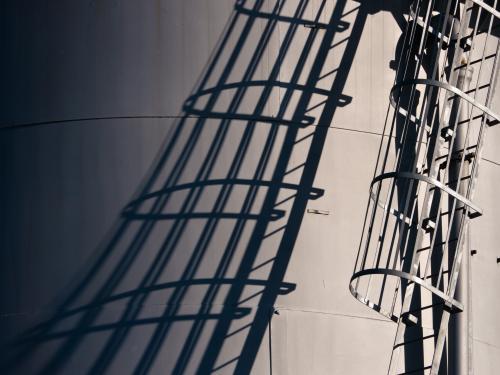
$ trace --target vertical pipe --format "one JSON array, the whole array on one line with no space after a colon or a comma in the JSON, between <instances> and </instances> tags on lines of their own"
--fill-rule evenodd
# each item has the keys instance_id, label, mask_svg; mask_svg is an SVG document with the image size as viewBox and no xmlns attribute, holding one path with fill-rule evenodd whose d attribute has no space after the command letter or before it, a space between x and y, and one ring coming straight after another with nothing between
<instances>
[{"instance_id":1,"label":"vertical pipe","mask_svg":"<svg viewBox=\"0 0 500 375\"><path fill-rule=\"evenodd\" d=\"M452 315L448 339L449 361L449 374L462 375L470 374L470 365L469 361L470 355L469 318L469 262L470 254L467 225L464 233L463 248L464 253L460 267L458 280L455 294L455 298L463 303L464 307L463 312ZM450 146L450 150L453 154L450 163L449 180L457 182L449 185L454 185L460 195L466 195L467 189L467 180L463 178L469 175L468 158L463 159L465 165L461 166L462 157L461 152L468 152L465 142L467 127L471 125L467 119L469 115L469 109L465 101L457 98L453 104L451 116L457 121L451 119L450 124L454 124L455 138L454 144ZM457 204L455 212L449 214L453 216L452 232L450 238L459 238L461 223L463 219L463 204ZM468 91L473 70L470 66L466 71L465 67L460 70L456 87L463 91ZM450 259L454 258L456 253L461 249L456 248L450 254Z\"/></svg>"}]
</instances>

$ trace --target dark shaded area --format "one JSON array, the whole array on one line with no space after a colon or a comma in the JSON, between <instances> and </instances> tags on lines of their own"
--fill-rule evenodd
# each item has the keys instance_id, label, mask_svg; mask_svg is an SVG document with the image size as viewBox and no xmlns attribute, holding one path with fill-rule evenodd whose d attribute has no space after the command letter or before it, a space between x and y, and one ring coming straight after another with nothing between
<instances>
[{"instance_id":1,"label":"dark shaded area","mask_svg":"<svg viewBox=\"0 0 500 375\"><path fill-rule=\"evenodd\" d=\"M343 91L368 15L383 10L390 10L399 24L403 25L401 9L406 5L370 0L360 2L355 21L350 24L344 21L348 1L338 0L327 22L321 22L327 0L321 1L314 19L308 19L304 13L309 0L297 0L293 16L281 16L286 1L277 1L271 12L264 11L265 0L249 1L236 1L234 12L193 95L186 100L183 110L140 191L125 208L109 240L99 251L99 256L60 304L52 317L32 328L14 343L15 353L1 368L3 373L18 373L17 368L48 343L58 339L59 346L47 355L45 365L34 372L42 374L64 373L65 367L84 345L84 337L95 332L109 333L95 358L85 358L89 374L107 373L137 326L147 325L152 328L147 338L141 345L136 366L128 370L135 374L148 374L164 349L175 346L179 351L168 360L173 374L186 374L195 357L198 362L196 373L207 374L231 365L238 374L249 374L268 328L276 300L281 295L293 292L296 286L284 280L308 201L322 196L325 191L313 185L328 131L337 108L348 105L351 99ZM345 32L349 33L333 83L328 90L319 88L326 57L337 50L332 47L335 36ZM286 25L276 57L265 80L254 79L279 22ZM307 28L305 42L289 79L280 82L282 63L296 40L300 28ZM141 275L132 275L138 282L134 289L120 293L120 285L134 270L146 250L152 248L152 260ZM288 175L293 152L308 141L300 175L297 182L290 182ZM217 361L227 342L235 334L239 334L241 347L237 357L222 364ZM125 302L118 318L111 323L101 321L104 308L113 302ZM153 317L143 314L149 298L159 291L163 302L160 314ZM252 141L264 131L266 136L259 155L250 155L255 164L250 177L245 163L253 149ZM262 32L249 58L241 60L242 50L248 52L248 38L258 21ZM266 241L271 223L282 222L273 249L269 249ZM322 95L324 103L318 117L310 116L311 98ZM253 87L261 90L256 102L249 112L245 99ZM210 188L216 188L210 210L199 210ZM281 94L277 113L269 113L268 108L279 86ZM213 178L222 158L229 164L223 177ZM192 300L193 289L197 287L194 311L186 312L182 305ZM244 73L239 81L230 83L230 77L236 66ZM230 153L225 148L228 141L235 142L234 129L239 131L236 147ZM236 196L241 208L235 212L228 209ZM172 271L173 264L177 273L165 282L165 270ZM241 328L234 332L235 321L248 322ZM189 322L182 326L182 337L176 329L178 322ZM264 251L273 255L260 264ZM91 299L82 305L81 298L89 293ZM194 177L188 183L183 179L187 172ZM151 243L151 238L158 238L157 230L161 232L161 240ZM203 267L210 258L212 267L207 271ZM256 279L255 270L268 270ZM200 144L209 134L208 148ZM300 78L306 75L306 84L300 84ZM186 246L186 237L191 238L190 247ZM319 40L319 47L316 51L312 46ZM221 100L227 105L221 110ZM218 251L212 250L215 241ZM298 101L292 100L298 92Z\"/></svg>"}]
</instances>

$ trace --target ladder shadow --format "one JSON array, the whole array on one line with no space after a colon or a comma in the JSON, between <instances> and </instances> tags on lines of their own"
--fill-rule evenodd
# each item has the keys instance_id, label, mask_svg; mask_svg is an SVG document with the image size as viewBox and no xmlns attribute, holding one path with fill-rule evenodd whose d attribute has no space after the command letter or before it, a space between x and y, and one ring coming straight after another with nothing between
<instances>
[{"instance_id":1,"label":"ladder shadow","mask_svg":"<svg viewBox=\"0 0 500 375\"><path fill-rule=\"evenodd\" d=\"M360 1L358 7L347 9L350 1L338 0L331 11L327 13L327 0L318 1L312 17L305 16L311 1L297 0L292 12L283 15L287 1L271 2L270 11L264 8L266 2L238 0L219 43L192 94L185 102L181 114L141 187L122 212L109 237L93 263L58 307L57 312L22 335L16 344L16 353L3 369L5 373L15 372L22 362L27 363L42 349L49 353L37 374L61 374L71 359L78 358L91 374L108 373L114 362L131 354L126 349L137 336L144 337L130 372L142 375L154 371L155 362L168 351L168 371L174 374L230 371L240 374L250 373L269 325L277 297L294 291L296 285L284 280L307 204L311 200L320 198L325 192L313 184L330 125L338 108L349 105L351 98L343 93L367 18L371 14L384 10L391 11L400 22L399 5L389 8L381 1ZM334 38L344 32L350 33L328 89L319 83L325 77L324 64L330 53L335 53ZM281 79L283 65L303 28L307 29L302 49L288 79ZM265 78L256 78L279 27L284 27L276 57ZM101 347L89 357L86 338L99 332L107 334ZM290 173L297 147L306 148L300 168ZM236 357L217 362L230 345L237 353ZM343 19L348 10L357 13L353 23L346 23ZM250 36L256 27L261 29L260 37L252 43ZM240 72L240 79L231 78L236 69ZM276 112L269 110L278 102ZM264 138L264 144L254 144Z\"/></svg>"}]
</instances>

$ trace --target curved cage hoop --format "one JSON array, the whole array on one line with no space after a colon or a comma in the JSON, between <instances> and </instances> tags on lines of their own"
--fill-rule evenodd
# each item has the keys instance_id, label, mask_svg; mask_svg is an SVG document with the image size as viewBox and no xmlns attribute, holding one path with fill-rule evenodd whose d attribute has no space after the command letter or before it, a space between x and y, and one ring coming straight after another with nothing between
<instances>
[{"instance_id":1,"label":"curved cage hoop","mask_svg":"<svg viewBox=\"0 0 500 375\"><path fill-rule=\"evenodd\" d=\"M484 1L470 0L455 1L415 0L408 14L407 27L399 42L396 54L399 58L395 81L390 93L390 105L375 172L371 185L361 241L349 288L354 297L377 312L398 324L389 370L390 374L415 372L438 373L450 315L465 309L455 293L463 256L462 245L465 241L469 220L481 215L482 211L474 202L474 192L487 128L500 122L500 116L492 104L498 101L494 96L498 72L500 41L499 30L499 0ZM415 327L425 327L432 332L412 340L412 344L419 343L426 348L433 347L424 368L411 368L400 360L400 352L406 350L408 333ZM433 343L423 343L431 337Z\"/></svg>"}]
</instances>

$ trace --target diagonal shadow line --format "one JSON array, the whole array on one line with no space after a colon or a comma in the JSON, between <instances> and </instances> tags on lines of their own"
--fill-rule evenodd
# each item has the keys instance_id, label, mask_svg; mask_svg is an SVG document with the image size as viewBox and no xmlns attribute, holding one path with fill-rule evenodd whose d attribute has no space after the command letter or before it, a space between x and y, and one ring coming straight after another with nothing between
<instances>
[{"instance_id":1,"label":"diagonal shadow line","mask_svg":"<svg viewBox=\"0 0 500 375\"><path fill-rule=\"evenodd\" d=\"M153 220L157 221L162 220L173 220L208 219L228 219L259 220L264 218L268 218L272 221L276 221L285 216L285 211L279 210L275 210L268 215L259 213L254 214L250 213L210 212L172 213L150 214L146 213L124 213L121 215L129 220Z\"/></svg>"},{"instance_id":2,"label":"diagonal shadow line","mask_svg":"<svg viewBox=\"0 0 500 375\"><path fill-rule=\"evenodd\" d=\"M230 178L226 179L216 179L180 184L156 191L143 195L127 204L126 210L135 206L149 199L157 197L163 194L170 194L177 191L197 188L198 187L214 186L226 184L235 185L257 185L263 187L271 187L272 181L246 179L240 178ZM295 190L299 188L298 184L282 182L280 187L283 189ZM321 189L313 188L312 187L310 199L316 199L322 196L323 192Z\"/></svg>"},{"instance_id":3,"label":"diagonal shadow line","mask_svg":"<svg viewBox=\"0 0 500 375\"><path fill-rule=\"evenodd\" d=\"M201 286L211 284L228 285L240 283L244 283L245 285L266 286L268 282L267 280L257 279L237 280L229 278L201 278L187 281L180 281L180 280L152 285L142 288L138 288L112 295L108 298L97 303L93 303L77 307L73 309L66 310L57 317L60 320L67 318L90 309L99 307L105 304L129 298L141 294L145 294L157 291L174 288L187 285L192 286L200 285ZM295 289L295 284L291 283L283 282L281 289L281 294L287 294L291 292Z\"/></svg>"},{"instance_id":4,"label":"diagonal shadow line","mask_svg":"<svg viewBox=\"0 0 500 375\"><path fill-rule=\"evenodd\" d=\"M166 335L166 331L168 331L168 327L165 327L165 332L161 333L161 335L158 340L161 342L165 336ZM149 349L144 352L149 354L150 358L154 358L154 354L153 356L154 351ZM250 136L253 131L253 126L246 129ZM237 235L233 237L238 238L240 234L240 229L237 229L234 233L238 234ZM155 351L161 345L157 344L154 344L156 346L152 347ZM230 249L234 246L228 246L229 250L229 254L230 254L235 250ZM228 264L228 259L224 260L226 261L222 260L222 263ZM269 137L269 141L273 142L274 137ZM139 369L139 371L146 371L143 369ZM267 165L267 161L263 164L263 165ZM236 243L233 238L233 243ZM205 303L201 305L205 306ZM268 154L267 152L264 154ZM265 102L264 100L263 105ZM254 195L253 192L252 195ZM173 371L176 372L176 370ZM246 205L245 203L244 206ZM226 254L228 253L227 251Z\"/></svg>"},{"instance_id":5,"label":"diagonal shadow line","mask_svg":"<svg viewBox=\"0 0 500 375\"><path fill-rule=\"evenodd\" d=\"M147 174L149 176L138 190L141 192L134 195L141 196L147 193L152 184L160 174L163 166L172 153L183 129L183 125L189 116L182 116L181 119L175 127L175 131L167 139L162 151L158 153L156 160L152 164L153 166ZM215 69L217 60L220 58L226 45L239 17L238 13L234 13L224 29L225 33L221 34L222 36L218 43L219 48L215 50L212 61L207 67L204 75L202 74L198 84L201 88L205 86L210 76L211 72ZM92 268L77 286L73 288L74 292L69 295L61 305L61 309L63 309L74 301L80 292L89 281L97 272L111 252L105 250L99 257ZM118 240L123 234L128 226L129 222L122 221L113 232L115 233L109 242L108 249L114 248Z\"/></svg>"},{"instance_id":6,"label":"diagonal shadow line","mask_svg":"<svg viewBox=\"0 0 500 375\"><path fill-rule=\"evenodd\" d=\"M158 277L163 267L168 261L185 227L185 221L177 221L167 237L166 243L160 251L160 256L164 253L163 258L155 263L154 269L146 277L143 283L151 283L154 279ZM207 158L198 175L197 179L203 178L207 178L216 160L216 156L221 148L222 142L227 133L228 127L228 122L223 122L218 130L208 154L213 156ZM119 331L115 331L107 346L108 349L103 351L92 371L102 371L109 362L106 358L111 358L114 354L128 332L127 328ZM201 189L191 191L182 210L192 210L201 196ZM136 315L138 313L137 309L131 309L125 312L124 316ZM253 24L255 20L249 19L245 27L250 28ZM232 55L236 57L240 47L236 47ZM208 106L208 108L214 107L215 97ZM170 299L174 301L178 298L178 293L174 292L174 297ZM254 70L256 66L252 66L248 68ZM236 105L242 99L237 98ZM243 32L242 37L249 33ZM232 61L228 68L233 67ZM227 75L231 69L226 69ZM244 41L244 37L239 39ZM194 259L195 263L198 260Z\"/></svg>"},{"instance_id":7,"label":"diagonal shadow line","mask_svg":"<svg viewBox=\"0 0 500 375\"><path fill-rule=\"evenodd\" d=\"M179 374L184 372L197 342L202 332L205 323L201 321L195 321L186 341L173 372ZM301 73L309 50L316 35L316 31L312 31L309 36L309 41L303 50L302 57L297 64L295 71L291 80L291 88L287 90L280 106L280 110L278 117L283 115L291 98L293 92L293 88ZM244 222L239 221L234 232L234 235L223 256L221 264L217 271L216 275L224 274L227 270L230 260L233 258L239 238L243 229ZM292 25L289 30L284 40L280 55L284 55L290 44L297 29L296 25ZM205 307L205 312L213 301L219 289L220 288L214 284L207 293L202 305ZM259 179L263 177L264 168L268 161L267 156L261 164L260 172L254 176L254 179ZM269 151L264 154L268 156L273 147L275 136L268 138L268 145L264 148ZM300 17L305 7L306 3L301 3L302 7L298 7L295 17ZM253 200L256 190L250 191L247 198ZM274 126L273 131L277 132L278 128ZM247 249L247 251L252 251L252 249ZM276 60L280 61L281 57Z\"/></svg>"},{"instance_id":8,"label":"diagonal shadow line","mask_svg":"<svg viewBox=\"0 0 500 375\"><path fill-rule=\"evenodd\" d=\"M200 253L202 254L203 247L200 249L194 251L191 263L192 264L188 267L192 269L187 269L188 275L185 274L182 278L183 279L190 277L188 273L192 273L198 266L200 257ZM178 304L176 301L177 299L182 298L183 290L179 289L174 292L174 296L170 299L175 301L168 306L177 306ZM176 234L177 239L174 238L174 243L170 247L168 254L171 254L174 249L180 235L180 233L183 229L182 225ZM208 228L207 233L204 240L203 237L200 241L202 244L208 240L213 232L214 228L212 224L212 228ZM168 258L164 262L159 262L160 266L157 267L160 271L163 267L160 265L165 265ZM147 354L152 353L151 350L146 349L145 352ZM228 123L225 123L224 126L225 130L227 130ZM240 99L234 103L237 106ZM251 70L255 70L255 67L251 66ZM211 219L211 223L215 223L217 222ZM226 198L223 200L227 200L227 193L225 194ZM206 244L202 246L207 247ZM263 52L259 52L260 55ZM197 198L198 200L199 193Z\"/></svg>"},{"instance_id":9,"label":"diagonal shadow line","mask_svg":"<svg viewBox=\"0 0 500 375\"><path fill-rule=\"evenodd\" d=\"M152 166L146 174L147 178L144 178L144 182L139 187L134 195L136 197L144 196L149 190L160 174L164 165L173 152L176 144L184 127L182 126L189 117L184 115L180 119L174 127L175 130L169 134L152 164ZM214 50L213 58L206 68L205 73L200 75L199 83L199 87L204 87L211 74L216 67L216 64L229 40L231 34L237 23L238 18L238 14L233 13L224 28L225 32L221 34L222 38L217 42L218 48ZM95 263L81 280L72 290L73 290L60 305L61 310L72 304L80 293L94 276L111 253L110 251L103 251L93 263ZM112 235L106 250L114 248L118 240L122 236L129 223L123 220L118 223L117 227L111 231Z\"/></svg>"},{"instance_id":10,"label":"diagonal shadow line","mask_svg":"<svg viewBox=\"0 0 500 375\"><path fill-rule=\"evenodd\" d=\"M137 232L120 264L115 268L116 274L109 278L102 289L96 295L93 300L97 304L107 297L112 296L112 292L116 287L140 252L155 224L145 222ZM153 266L141 283L146 288L154 282L176 248L178 241L186 226L188 219L182 218L168 235L159 252L157 265ZM189 136L182 154L164 185L159 191L174 189L180 179L182 172L188 164L190 152L196 147L197 142L202 136L202 131L207 119L202 119L197 121ZM128 334L129 328L126 324L117 323L113 338L107 342L107 346L93 368L97 372L104 372ZM161 156L143 190L143 195L147 195L154 183L162 175L162 168L173 151L175 146L181 138L187 119L183 118L177 125L174 136L167 146L168 151ZM203 165L196 179L201 182L206 181L215 163L227 131L229 119L224 119L209 152L210 156ZM195 251L199 254L193 254L193 262L180 282L189 282L207 247L220 217L214 219L206 229L206 233ZM58 370L61 366L77 348L81 339L76 333L70 337L65 346L44 369L46 373ZM302 181L310 182L312 187L311 172L313 178L315 172L314 163L319 161L319 152L312 146L305 166L311 166L314 170L305 172L307 179L303 176L298 189L297 200L311 199L311 189L305 189ZM227 267L241 235L242 224L246 222L246 218L239 217L239 229L235 230L227 253L220 265L220 273L225 274ZM266 166L270 160L270 151L275 143L279 125L273 124L267 144L256 178L262 178ZM182 210L183 214L189 215L199 201L203 187L203 183L193 188ZM242 145L242 150L234 162L232 174L236 175L251 138L252 130L247 130ZM217 201L217 207L214 213L222 212L233 186L232 182L227 182ZM275 171L266 200L269 204L273 195L276 197L280 188L279 181L284 176L279 171ZM169 201L168 194L164 195L160 193L153 205L151 215L161 215L162 210ZM178 363L179 369L185 368L185 364L198 334L195 329L191 338L187 342L187 350L179 359ZM116 235L110 243L109 250L117 247L120 239L124 233L129 228L130 220L124 220ZM293 134L297 134L298 129L287 131L285 146L285 151L291 151L292 145L296 143ZM84 329L89 328L97 316L98 312L89 314L77 324ZM109 254L105 254L81 284L81 289L97 272ZM244 210L248 210L254 200L257 188L251 185L251 191L245 200ZM319 138L326 136L327 126L322 130L316 131L312 137L314 146L322 145ZM274 284L265 288L265 296L269 295L270 291L276 291L276 263L273 267L274 278L268 279ZM149 347L145 351L148 362L143 369L148 369L156 355L155 351L150 352ZM123 317L122 322L134 321L127 318L136 316L140 310L131 309ZM70 305L77 297L81 290L76 289L74 294L62 305L63 309ZM299 223L294 225L297 230L304 211L296 208L298 202L294 202L292 213L299 214ZM236 57L228 66L219 82L224 82L228 77ZM219 93L214 93L207 108L207 113L213 113L210 108L214 106ZM231 111L236 112L244 92L242 90L234 102L234 107ZM259 220L258 227L266 227L271 217L270 213L267 220L265 216ZM213 300L218 287L214 286L207 295L207 301ZM282 153L277 167L282 167L289 156ZM218 320L220 324L225 318L229 321L233 319L228 311L226 315L222 314ZM183 297L182 291L183 285L173 302L181 302ZM242 356L238 363L238 368L242 367L241 363L250 361ZM173 310L168 319L174 319L180 315ZM335 101L327 102L335 107L340 101L338 96ZM272 213L272 209L265 205L262 212ZM254 340L258 335L252 326L251 336ZM57 322L57 317L51 324L47 325L46 332ZM257 243L257 247L248 246L247 253L259 248ZM164 339L155 342L157 351ZM257 60L251 64L250 69L255 69ZM290 229L286 228L286 235L290 238ZM253 263L240 266L244 270ZM288 88L288 95L290 96L294 88ZM252 129L255 124L250 122L247 127ZM237 282L247 280L244 278L235 278ZM250 243L256 246L256 237ZM192 316L195 322L202 320ZM328 27L326 33L333 32ZM322 114L322 124L326 123ZM284 252L280 245L280 254ZM277 259L284 265L283 259ZM245 343L245 352L249 351ZM240 276L246 273L239 271ZM206 82L210 76L206 74ZM287 238L288 243L294 242ZM200 84L200 91L204 85ZM211 66L216 66L214 61ZM198 324L199 330L202 325ZM163 333L159 328L158 332ZM297 110L294 117L298 114Z\"/></svg>"},{"instance_id":11,"label":"diagonal shadow line","mask_svg":"<svg viewBox=\"0 0 500 375\"><path fill-rule=\"evenodd\" d=\"M297 192L297 196L292 207L290 217L297 220L290 220L278 250L276 258L269 276L270 286L265 289L244 345L234 373L245 374L250 372L269 321L269 308L274 305L278 294L276 285L283 279L290 257L290 251L294 246L308 199L305 193L308 186L312 186L322 150L326 137L327 127L317 127L313 138L300 184L305 189ZM351 36L341 60L339 70L332 87L332 94L320 118L320 124L327 125L331 122L336 109L335 104L343 90L360 38L368 14L363 2L352 27ZM227 333L229 325L227 320L219 320L203 358L199 367L199 373L205 373L214 368L217 354L221 350L223 343L222 337ZM315 84L321 73L323 63L326 57L335 33L334 29L328 29L325 34L321 49L309 79L311 86ZM237 273L237 278L243 278L248 277L255 258L254 254L247 252ZM346 5L346 1L337 1L330 23L339 22ZM232 287L224 303L232 303L238 301L244 288ZM258 245L260 238L265 234L265 226L256 227L248 248ZM273 178L279 181L285 172L288 162L282 157L277 166ZM277 197L277 190L268 192L265 207L272 207ZM296 130L290 129L285 142L289 148L293 146L296 136ZM304 100L298 107L298 116L307 109L308 101Z\"/></svg>"},{"instance_id":12,"label":"diagonal shadow line","mask_svg":"<svg viewBox=\"0 0 500 375\"><path fill-rule=\"evenodd\" d=\"M130 221L125 220L120 223L117 230L111 239L109 244L100 256L95 264L70 295L61 305L61 310L73 303L81 292L103 266L104 262L109 258L112 251L117 245L119 241L129 227ZM98 301L110 293L126 269L128 264L133 260L144 241L145 235L151 231L152 225L146 222L138 231L127 252L118 267L118 269L106 283L104 288L94 297L94 301ZM179 140L184 127L186 118L184 116L176 127L162 154L157 158L157 162L151 173L149 178L144 184L142 188L143 194L147 192L151 186L161 174L163 166L174 150L176 144ZM41 372L54 373L60 365L75 350L78 342L69 342L53 359ZM200 130L201 125L192 131L188 138L191 142L181 154L184 159L192 150L194 141L199 138ZM227 78L232 66L234 66L237 57L237 53L233 53L232 61L228 62L226 71L222 74L221 83ZM176 167L177 173L164 185L166 187L176 182L171 180L179 175L179 171L182 171L182 166L179 161ZM96 318L96 314L92 314L79 322L80 325L88 325ZM233 15L228 28L229 32L234 28L239 17L238 13ZM221 49L214 57L219 58L223 48L228 42L230 34L226 34L221 44ZM156 203L152 211L160 211L166 202L164 200ZM14 365L17 358L22 358L34 348L28 348L13 360ZM216 66L216 61L212 61L207 71L210 72L214 70ZM200 85L202 88L210 76L206 75L201 81ZM52 325L57 324L57 313L56 317L51 320ZM42 335L49 329L47 327L44 331L38 331L37 334ZM241 44L245 37L243 34L239 43ZM199 120L202 125L204 120Z\"/></svg>"},{"instance_id":13,"label":"diagonal shadow line","mask_svg":"<svg viewBox=\"0 0 500 375\"><path fill-rule=\"evenodd\" d=\"M44 336L42 341L46 341L57 340L69 336L77 336L82 337L89 334L105 331L113 331L117 329L124 328L131 329L129 328L144 325L157 325L163 322L165 318L163 317L157 317L153 318L138 318L131 320L122 320L116 323L98 324L83 328L79 327L72 329L60 331L48 334ZM177 321L208 320L215 320L220 319L223 315L228 313L224 311L220 313L213 313L203 314L199 313L193 314L178 314L173 317L169 317L169 320ZM225 310L229 312L233 319L240 319L249 314L251 309L242 307L226 307Z\"/></svg>"}]
</instances>

